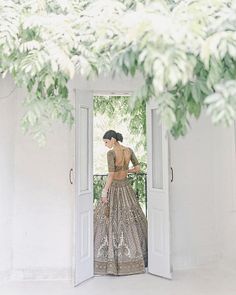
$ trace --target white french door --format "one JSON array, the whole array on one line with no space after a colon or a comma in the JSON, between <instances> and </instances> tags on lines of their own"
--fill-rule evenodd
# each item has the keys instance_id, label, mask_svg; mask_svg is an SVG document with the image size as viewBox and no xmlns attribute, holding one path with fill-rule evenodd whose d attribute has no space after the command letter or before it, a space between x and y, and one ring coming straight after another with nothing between
<instances>
[{"instance_id":1,"label":"white french door","mask_svg":"<svg viewBox=\"0 0 236 295\"><path fill-rule=\"evenodd\" d=\"M147 191L148 219L148 271L152 274L167 278L172 278L170 255L170 223L169 200L169 159L168 136L164 126L159 121L159 117L157 111L157 105L154 100L150 100L146 107L147 130L147 150L148 162ZM75 97L76 115L76 121L75 125L76 133L76 168L75 181L76 187L75 214L74 264L74 286L75 286L90 278L94 275L93 238L93 96L92 92L78 90Z\"/></svg>"},{"instance_id":2,"label":"white french door","mask_svg":"<svg viewBox=\"0 0 236 295\"><path fill-rule=\"evenodd\" d=\"M148 272L160 276L167 278L172 278L172 270L170 258L170 221L169 198L169 149L168 134L159 119L159 115L157 111L157 102L152 98L147 104L146 110L147 122L147 192L148 224Z\"/></svg>"},{"instance_id":3,"label":"white french door","mask_svg":"<svg viewBox=\"0 0 236 295\"><path fill-rule=\"evenodd\" d=\"M74 286L75 286L88 279L94 275L93 262L94 264L93 257L93 97L92 92L76 90L75 95L76 117L75 127L76 137L75 142L76 140L75 160L76 164L75 181L75 188L76 192L75 201L75 220L74 251Z\"/></svg>"}]
</instances>

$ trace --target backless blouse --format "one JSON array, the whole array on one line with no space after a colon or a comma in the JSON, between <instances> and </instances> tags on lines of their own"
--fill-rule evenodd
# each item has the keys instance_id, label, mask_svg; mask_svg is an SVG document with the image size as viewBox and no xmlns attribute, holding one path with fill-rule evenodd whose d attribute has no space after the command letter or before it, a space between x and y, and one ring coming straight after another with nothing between
<instances>
[{"instance_id":1,"label":"backless blouse","mask_svg":"<svg viewBox=\"0 0 236 295\"><path fill-rule=\"evenodd\" d=\"M127 147L122 147L120 151L109 150L107 153L108 172L116 172L114 178L115 179L121 179L127 176L128 172L129 164L130 160L134 166L140 165L134 152L131 148Z\"/></svg>"}]
</instances>

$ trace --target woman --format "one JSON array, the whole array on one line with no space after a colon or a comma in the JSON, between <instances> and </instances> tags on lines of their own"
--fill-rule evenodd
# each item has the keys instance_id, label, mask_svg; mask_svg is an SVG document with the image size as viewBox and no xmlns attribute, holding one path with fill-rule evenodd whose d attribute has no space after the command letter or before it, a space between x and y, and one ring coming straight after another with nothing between
<instances>
[{"instance_id":1,"label":"woman","mask_svg":"<svg viewBox=\"0 0 236 295\"><path fill-rule=\"evenodd\" d=\"M127 177L128 173L136 173L140 171L139 163L132 149L128 147L124 146L119 143L123 141L123 136L113 130L109 130L104 134L103 139L105 146L110 149L107 153L108 170L109 174L100 200L97 205L94 211L94 264L95 274L100 275L108 274L117 275L124 275L140 273L144 273L147 265L147 220L138 202L134 191ZM132 161L133 168L129 169L129 162Z\"/></svg>"}]
</instances>

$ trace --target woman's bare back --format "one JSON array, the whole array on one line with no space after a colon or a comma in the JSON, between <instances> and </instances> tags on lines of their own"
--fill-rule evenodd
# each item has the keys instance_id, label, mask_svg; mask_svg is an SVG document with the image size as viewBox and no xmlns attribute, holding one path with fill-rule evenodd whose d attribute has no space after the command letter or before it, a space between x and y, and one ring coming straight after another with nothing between
<instances>
[{"instance_id":1,"label":"woman's bare back","mask_svg":"<svg viewBox=\"0 0 236 295\"><path fill-rule=\"evenodd\" d=\"M131 160L134 166L139 164L135 155L134 154L133 150L131 148L121 145L120 146L112 150L114 154L114 159L113 159L115 167L114 175L113 179L122 179L127 177L128 173L129 165L129 163Z\"/></svg>"}]
</instances>

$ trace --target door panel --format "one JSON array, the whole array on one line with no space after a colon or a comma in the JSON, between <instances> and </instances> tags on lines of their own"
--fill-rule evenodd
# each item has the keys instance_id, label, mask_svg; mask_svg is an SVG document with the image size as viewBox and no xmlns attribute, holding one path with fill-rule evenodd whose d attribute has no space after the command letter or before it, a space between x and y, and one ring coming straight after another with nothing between
<instances>
[{"instance_id":1,"label":"door panel","mask_svg":"<svg viewBox=\"0 0 236 295\"><path fill-rule=\"evenodd\" d=\"M93 110L93 98L92 93L85 91L76 91L76 138L76 173L75 178L76 184L75 217L75 242L74 246L75 250L74 269L74 284L75 286L88 279L94 275L93 264L93 167L92 165L93 161L92 157L93 145L93 130L92 126Z\"/></svg>"},{"instance_id":2,"label":"door panel","mask_svg":"<svg viewBox=\"0 0 236 295\"><path fill-rule=\"evenodd\" d=\"M159 115L157 109L157 102L153 99L148 102L147 107L147 152L148 158L147 181L148 203L147 201L148 213L148 242L149 246L148 253L148 271L153 274L167 278L172 278L171 270L170 251L170 223L169 200L169 152L168 133L159 119Z\"/></svg>"}]
</instances>

